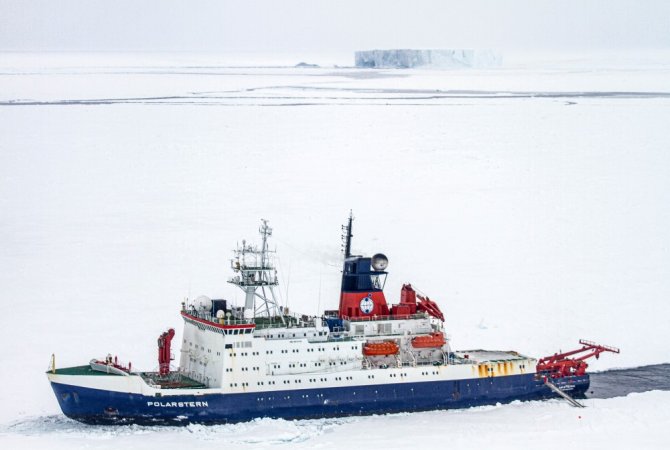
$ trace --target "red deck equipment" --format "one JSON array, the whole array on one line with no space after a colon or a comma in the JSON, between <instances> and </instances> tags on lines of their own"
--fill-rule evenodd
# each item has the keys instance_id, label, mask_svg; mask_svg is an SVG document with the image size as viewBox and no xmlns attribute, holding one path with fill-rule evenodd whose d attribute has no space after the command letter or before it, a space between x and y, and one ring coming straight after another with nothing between
<instances>
[{"instance_id":1,"label":"red deck equipment","mask_svg":"<svg viewBox=\"0 0 670 450\"><path fill-rule=\"evenodd\" d=\"M158 339L158 349L159 371L160 375L163 376L168 375L170 371L170 361L172 360L171 353L171 341L175 334L175 330L171 328L168 331L161 334Z\"/></svg>"},{"instance_id":2,"label":"red deck equipment","mask_svg":"<svg viewBox=\"0 0 670 450\"><path fill-rule=\"evenodd\" d=\"M537 372L547 375L552 378L560 378L573 375L580 376L584 375L588 366L585 360L594 357L598 359L600 354L607 351L619 354L621 352L618 348L597 344L594 342L582 339L579 342L583 347L579 349L567 352L554 354L555 355L542 358L538 361L536 368ZM581 352L586 354L573 358L568 357L580 354Z\"/></svg>"},{"instance_id":3,"label":"red deck equipment","mask_svg":"<svg viewBox=\"0 0 670 450\"><path fill-rule=\"evenodd\" d=\"M440 309L438 305L427 297L417 294L416 296L419 301L417 305L417 310L424 311L430 315L444 322L444 316Z\"/></svg>"}]
</instances>

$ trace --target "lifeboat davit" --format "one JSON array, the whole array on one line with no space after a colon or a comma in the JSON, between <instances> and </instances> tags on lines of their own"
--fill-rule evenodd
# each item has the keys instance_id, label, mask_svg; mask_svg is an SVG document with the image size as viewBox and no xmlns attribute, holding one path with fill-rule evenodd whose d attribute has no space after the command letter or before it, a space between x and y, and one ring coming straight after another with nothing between
<instances>
[{"instance_id":1,"label":"lifeboat davit","mask_svg":"<svg viewBox=\"0 0 670 450\"><path fill-rule=\"evenodd\" d=\"M399 349L398 344L392 341L386 341L382 342L368 342L364 345L363 350L363 354L367 356L383 356L394 355L398 353Z\"/></svg>"},{"instance_id":2,"label":"lifeboat davit","mask_svg":"<svg viewBox=\"0 0 670 450\"><path fill-rule=\"evenodd\" d=\"M418 336L412 339L411 343L414 348L432 348L441 347L445 345L446 341L442 332L434 332L429 335L425 336Z\"/></svg>"}]
</instances>

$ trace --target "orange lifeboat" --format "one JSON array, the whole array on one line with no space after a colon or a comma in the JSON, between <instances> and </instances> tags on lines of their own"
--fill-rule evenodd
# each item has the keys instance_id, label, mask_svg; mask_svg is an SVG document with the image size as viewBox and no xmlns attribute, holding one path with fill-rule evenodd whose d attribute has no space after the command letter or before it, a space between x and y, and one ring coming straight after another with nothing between
<instances>
[{"instance_id":1,"label":"orange lifeboat","mask_svg":"<svg viewBox=\"0 0 670 450\"><path fill-rule=\"evenodd\" d=\"M436 332L426 336L418 336L412 339L411 343L414 348L430 348L441 347L445 345L446 341L442 332Z\"/></svg>"},{"instance_id":2,"label":"orange lifeboat","mask_svg":"<svg viewBox=\"0 0 670 450\"><path fill-rule=\"evenodd\" d=\"M385 341L383 342L368 342L364 345L363 350L363 354L367 356L384 356L397 354L399 350L398 344L392 341Z\"/></svg>"}]
</instances>

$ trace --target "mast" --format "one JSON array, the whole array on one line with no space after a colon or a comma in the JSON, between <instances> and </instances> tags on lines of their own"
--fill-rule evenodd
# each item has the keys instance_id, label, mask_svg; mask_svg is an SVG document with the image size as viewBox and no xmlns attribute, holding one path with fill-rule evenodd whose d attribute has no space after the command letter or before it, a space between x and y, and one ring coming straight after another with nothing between
<instances>
[{"instance_id":1,"label":"mast","mask_svg":"<svg viewBox=\"0 0 670 450\"><path fill-rule=\"evenodd\" d=\"M282 310L278 303L274 289L278 285L277 272L270 255L275 252L268 249L268 239L272 234L272 228L268 226L268 220L261 219L262 224L259 229L262 239L261 247L247 244L246 240L242 240L242 246L234 250L235 257L231 260L231 266L236 275L227 281L241 288L245 293L245 299L244 314L245 318L250 319L260 316L271 318L278 316L284 322Z\"/></svg>"},{"instance_id":2,"label":"mast","mask_svg":"<svg viewBox=\"0 0 670 450\"><path fill-rule=\"evenodd\" d=\"M347 225L341 226L344 233L342 237L344 241L344 246L343 250L345 260L351 256L351 238L353 237L352 230L353 215L351 209Z\"/></svg>"}]
</instances>

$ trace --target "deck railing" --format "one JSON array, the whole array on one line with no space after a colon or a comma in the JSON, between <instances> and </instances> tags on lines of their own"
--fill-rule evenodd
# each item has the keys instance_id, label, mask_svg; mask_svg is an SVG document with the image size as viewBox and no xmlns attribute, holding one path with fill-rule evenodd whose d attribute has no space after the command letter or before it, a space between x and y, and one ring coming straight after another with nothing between
<instances>
[{"instance_id":1,"label":"deck railing","mask_svg":"<svg viewBox=\"0 0 670 450\"><path fill-rule=\"evenodd\" d=\"M342 319L352 322L367 322L371 321L392 320L401 320L418 319L427 318L430 316L426 313L415 313L417 314L395 315L377 315L361 317L356 317L342 316Z\"/></svg>"},{"instance_id":2,"label":"deck railing","mask_svg":"<svg viewBox=\"0 0 670 450\"><path fill-rule=\"evenodd\" d=\"M208 311L200 312L193 309L182 310L186 315L217 325L229 326L242 325L255 325L255 329L283 328L288 326L291 328L302 328L306 325L313 326L313 323L303 322L299 322L298 319L292 316L284 316L285 322L282 322L280 318L276 317L271 320L266 318L246 319L242 319L224 318L220 319L213 315Z\"/></svg>"}]
</instances>

